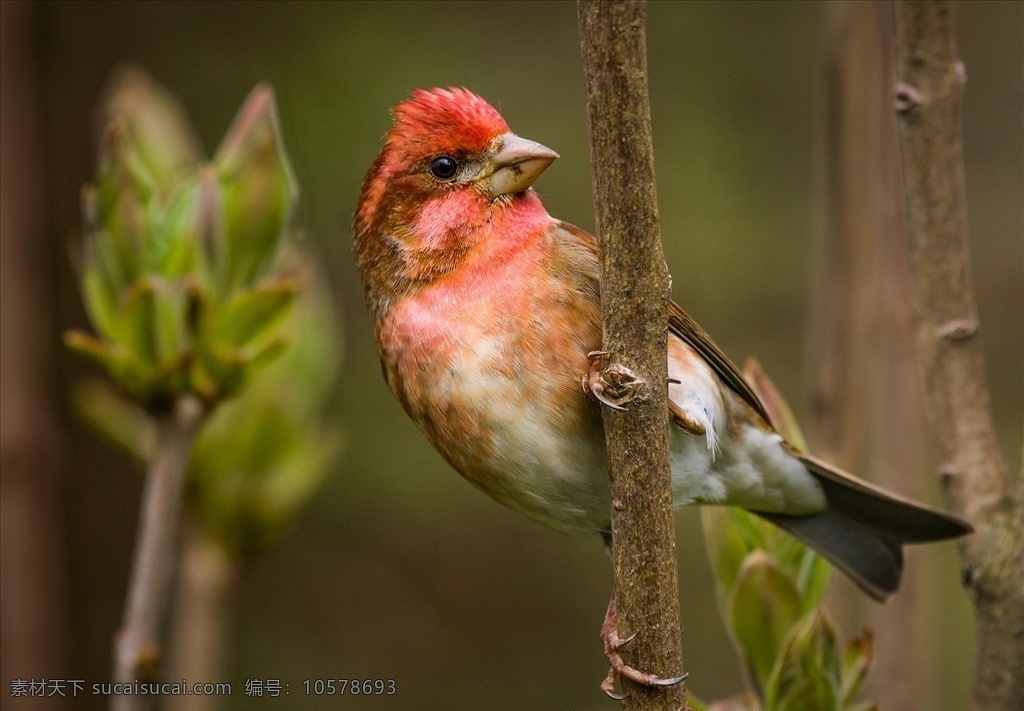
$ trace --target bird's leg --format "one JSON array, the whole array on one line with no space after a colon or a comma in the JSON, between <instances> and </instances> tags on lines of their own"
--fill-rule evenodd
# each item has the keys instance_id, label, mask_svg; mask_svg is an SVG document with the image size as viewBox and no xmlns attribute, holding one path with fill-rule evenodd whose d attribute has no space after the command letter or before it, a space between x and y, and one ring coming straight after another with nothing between
<instances>
[{"instance_id":1,"label":"bird's leg","mask_svg":"<svg viewBox=\"0 0 1024 711\"><path fill-rule=\"evenodd\" d=\"M596 401L616 410L626 410L625 405L634 399L641 396L644 381L640 379L628 368L619 364L607 365L608 356L612 354L607 351L593 351L587 354L590 360L590 371L581 378L582 389L590 397Z\"/></svg>"},{"instance_id":2,"label":"bird's leg","mask_svg":"<svg viewBox=\"0 0 1024 711\"><path fill-rule=\"evenodd\" d=\"M644 686L671 686L682 682L689 674L684 674L678 677L662 678L653 674L642 672L626 664L618 652L635 637L637 632L625 638L620 638L617 631L617 609L614 583L613 585L610 600L601 630L601 636L604 646L604 653L610 664L609 673L599 687L610 697L617 700L623 700L625 696L617 693L613 687L616 677L624 677Z\"/></svg>"}]
</instances>

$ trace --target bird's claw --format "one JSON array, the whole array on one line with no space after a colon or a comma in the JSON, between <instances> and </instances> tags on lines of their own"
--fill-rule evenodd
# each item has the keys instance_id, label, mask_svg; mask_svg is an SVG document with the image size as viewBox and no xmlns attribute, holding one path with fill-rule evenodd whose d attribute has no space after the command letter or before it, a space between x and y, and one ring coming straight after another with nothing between
<instances>
[{"instance_id":1,"label":"bird's claw","mask_svg":"<svg viewBox=\"0 0 1024 711\"><path fill-rule=\"evenodd\" d=\"M618 411L626 411L625 405L638 396L643 382L628 368L619 364L607 365L607 359L611 352L598 350L587 353L590 360L590 371L581 377L581 385L584 393L596 401Z\"/></svg>"},{"instance_id":2,"label":"bird's claw","mask_svg":"<svg viewBox=\"0 0 1024 711\"><path fill-rule=\"evenodd\" d=\"M685 680L688 674L672 677L659 677L653 674L643 672L624 663L617 651L635 638L636 633L624 639L620 639L614 629L606 635L602 635L605 642L605 655L611 665L607 675L600 685L601 690L612 699L620 701L624 700L626 696L615 691L614 682L617 677L625 677L639 684L647 686L666 687L675 685Z\"/></svg>"},{"instance_id":3,"label":"bird's claw","mask_svg":"<svg viewBox=\"0 0 1024 711\"><path fill-rule=\"evenodd\" d=\"M620 677L627 678L639 684L646 686L666 687L675 685L685 680L689 674L673 677L659 677L653 674L643 672L626 664L621 657L618 652L637 636L637 631L625 638L619 638L616 627L617 616L613 597L604 623L601 630L601 637L604 644L604 653L609 662L610 667L607 675L600 685L601 690L612 699L622 701L627 697L616 692L614 686L615 678Z\"/></svg>"}]
</instances>

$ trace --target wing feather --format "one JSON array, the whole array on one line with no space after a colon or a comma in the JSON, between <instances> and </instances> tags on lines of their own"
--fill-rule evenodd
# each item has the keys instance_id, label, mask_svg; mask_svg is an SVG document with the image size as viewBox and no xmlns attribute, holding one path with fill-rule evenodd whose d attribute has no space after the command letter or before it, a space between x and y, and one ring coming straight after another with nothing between
<instances>
[{"instance_id":1,"label":"wing feather","mask_svg":"<svg viewBox=\"0 0 1024 711\"><path fill-rule=\"evenodd\" d=\"M670 307L668 328L671 336L678 338L688 345L704 360L729 388L742 398L767 424L771 425L771 420L762 402L740 371L728 358L706 332L677 304L672 300ZM578 237L582 243L594 254L595 259L599 259L597 239L592 235L570 224L562 222L561 226L568 232ZM678 421L678 417L673 418Z\"/></svg>"}]
</instances>

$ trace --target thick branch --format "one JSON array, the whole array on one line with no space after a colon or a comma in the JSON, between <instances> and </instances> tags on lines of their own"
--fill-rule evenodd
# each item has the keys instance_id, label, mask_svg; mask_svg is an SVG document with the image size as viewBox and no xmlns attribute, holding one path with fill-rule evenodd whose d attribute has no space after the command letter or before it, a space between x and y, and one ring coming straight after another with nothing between
<instances>
[{"instance_id":1,"label":"thick branch","mask_svg":"<svg viewBox=\"0 0 1024 711\"><path fill-rule=\"evenodd\" d=\"M203 408L192 398L184 397L179 399L172 411L157 420L157 432L143 494L142 508L123 623L117 639L114 662L116 683L158 680L163 647L163 632L166 620L170 591L177 555L181 505L187 469L193 441L203 418ZM118 695L111 698L111 711L134 711L148 707L154 697Z\"/></svg>"},{"instance_id":2,"label":"thick branch","mask_svg":"<svg viewBox=\"0 0 1024 711\"><path fill-rule=\"evenodd\" d=\"M961 545L964 579L971 592L977 614L977 649L970 707L981 709L1024 708L1024 546L1024 520L1019 481L1012 484L995 436L970 272L961 138L960 107L964 70L956 52L951 3L946 1L897 2L895 9L899 79L895 91L895 106L900 118L906 195L913 267L919 353L928 397L928 415L945 492L952 508L972 523L977 531Z\"/></svg>"},{"instance_id":3,"label":"thick branch","mask_svg":"<svg viewBox=\"0 0 1024 711\"><path fill-rule=\"evenodd\" d=\"M587 99L596 214L601 244L603 343L612 364L626 367L641 380L640 390L624 412L603 408L611 481L613 555L620 637L638 634L622 651L627 663L666 678L682 674L676 559L668 444L667 393L667 329L670 281L663 256L658 225L647 82L645 22L645 2L580 0L578 11ZM685 700L683 687L648 688L626 681L627 706L634 709L679 708Z\"/></svg>"}]
</instances>

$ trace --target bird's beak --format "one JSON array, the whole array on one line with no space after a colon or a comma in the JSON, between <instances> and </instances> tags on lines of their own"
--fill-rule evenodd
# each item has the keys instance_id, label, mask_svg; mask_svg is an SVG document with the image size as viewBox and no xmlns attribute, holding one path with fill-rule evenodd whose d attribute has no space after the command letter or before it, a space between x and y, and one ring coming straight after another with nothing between
<instances>
[{"instance_id":1,"label":"bird's beak","mask_svg":"<svg viewBox=\"0 0 1024 711\"><path fill-rule=\"evenodd\" d=\"M559 157L556 152L538 143L520 137L510 132L497 138L492 147L487 170L481 181L489 192L491 200L503 195L521 192L529 188L540 175Z\"/></svg>"}]
</instances>

